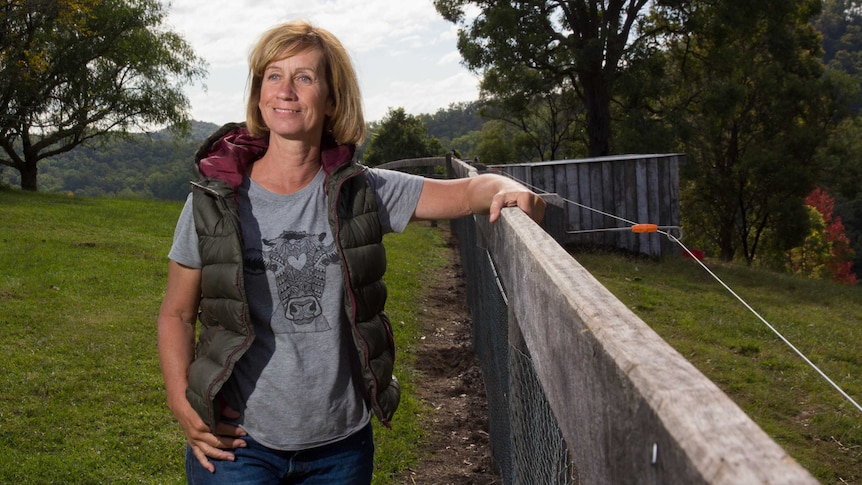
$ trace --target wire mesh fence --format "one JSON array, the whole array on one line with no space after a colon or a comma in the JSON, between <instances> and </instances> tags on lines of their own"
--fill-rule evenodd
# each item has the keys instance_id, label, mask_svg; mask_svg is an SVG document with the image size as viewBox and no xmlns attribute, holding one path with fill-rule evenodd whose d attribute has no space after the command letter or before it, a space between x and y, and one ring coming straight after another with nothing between
<instances>
[{"instance_id":1,"label":"wire mesh fence","mask_svg":"<svg viewBox=\"0 0 862 485\"><path fill-rule=\"evenodd\" d=\"M474 220L470 217L452 221L452 232L458 237L460 256L467 283L468 298L473 326L473 347L481 366L488 404L489 433L493 457L504 484L579 484L578 473L535 371L530 355L522 341L517 325L510 325L509 304L489 252L480 246Z\"/></svg>"},{"instance_id":2,"label":"wire mesh fence","mask_svg":"<svg viewBox=\"0 0 862 485\"><path fill-rule=\"evenodd\" d=\"M504 484L652 483L818 483L806 470L794 461L725 395L594 279L545 233L536 230L516 211L492 224L473 217L451 222L453 232L458 238L473 323L473 346L480 363L487 394L491 451ZM475 176L475 167L453 159L447 167L453 177ZM531 343L528 351L524 337Z\"/></svg>"}]
</instances>

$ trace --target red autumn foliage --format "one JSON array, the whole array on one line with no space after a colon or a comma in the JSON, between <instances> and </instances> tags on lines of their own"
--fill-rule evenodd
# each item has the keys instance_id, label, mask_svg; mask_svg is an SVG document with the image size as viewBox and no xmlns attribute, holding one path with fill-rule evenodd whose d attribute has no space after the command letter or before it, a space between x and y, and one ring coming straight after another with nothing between
<instances>
[{"instance_id":1,"label":"red autumn foliage","mask_svg":"<svg viewBox=\"0 0 862 485\"><path fill-rule=\"evenodd\" d=\"M831 246L831 257L827 264L828 269L833 276L834 281L847 284L856 284L857 276L851 271L854 252L845 233L845 228L840 217L834 215L834 199L826 191L816 187L806 198L806 204L818 210L823 218L825 225L825 237Z\"/></svg>"}]
</instances>

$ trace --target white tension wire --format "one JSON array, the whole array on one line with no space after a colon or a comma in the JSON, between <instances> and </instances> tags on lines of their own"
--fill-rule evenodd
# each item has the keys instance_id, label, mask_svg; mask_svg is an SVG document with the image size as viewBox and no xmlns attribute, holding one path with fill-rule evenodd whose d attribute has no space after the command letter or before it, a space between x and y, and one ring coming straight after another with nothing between
<instances>
[{"instance_id":1,"label":"white tension wire","mask_svg":"<svg viewBox=\"0 0 862 485\"><path fill-rule=\"evenodd\" d=\"M654 230L646 232L656 232L664 235L671 241L677 244L714 279L722 286L788 346L808 365L813 369L859 411L862 412L862 407L836 383L764 318L730 287L712 271L681 242L681 229L676 226L653 226ZM617 228L596 229L581 231L572 231L571 234L606 231L626 230L643 225L609 213L563 198L565 202L596 213L612 218L630 225L630 228ZM548 192L530 185L509 174L503 173L502 174L528 187L534 191L547 193ZM680 237L675 236L670 232L675 229L679 231Z\"/></svg>"}]
</instances>

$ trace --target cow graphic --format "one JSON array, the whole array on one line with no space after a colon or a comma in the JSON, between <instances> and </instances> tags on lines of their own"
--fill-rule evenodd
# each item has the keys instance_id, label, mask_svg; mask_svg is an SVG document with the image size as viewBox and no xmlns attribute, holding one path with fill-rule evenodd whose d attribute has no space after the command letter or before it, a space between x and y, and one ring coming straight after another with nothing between
<instances>
[{"instance_id":1,"label":"cow graphic","mask_svg":"<svg viewBox=\"0 0 862 485\"><path fill-rule=\"evenodd\" d=\"M321 303L326 281L326 267L339 261L334 242L325 245L326 233L310 234L306 232L285 231L275 239L263 239L263 258L267 269L274 274L280 301L275 310L272 321L273 329L276 333L305 333L326 331L332 328L322 312ZM277 312L282 312L287 322L282 324Z\"/></svg>"}]
</instances>

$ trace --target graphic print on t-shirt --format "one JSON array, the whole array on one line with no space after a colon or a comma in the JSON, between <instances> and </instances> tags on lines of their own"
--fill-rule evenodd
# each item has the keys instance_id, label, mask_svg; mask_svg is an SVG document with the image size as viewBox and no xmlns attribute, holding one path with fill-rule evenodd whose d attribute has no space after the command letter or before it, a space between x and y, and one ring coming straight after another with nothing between
<instances>
[{"instance_id":1,"label":"graphic print on t-shirt","mask_svg":"<svg viewBox=\"0 0 862 485\"><path fill-rule=\"evenodd\" d=\"M274 274L279 297L277 306L272 317L272 328L275 333L302 333L329 331L331 327L322 312L321 303L326 281L326 267L339 261L334 242L324 243L327 233L311 234L305 232L285 231L275 239L263 239L263 257L267 270Z\"/></svg>"}]
</instances>

